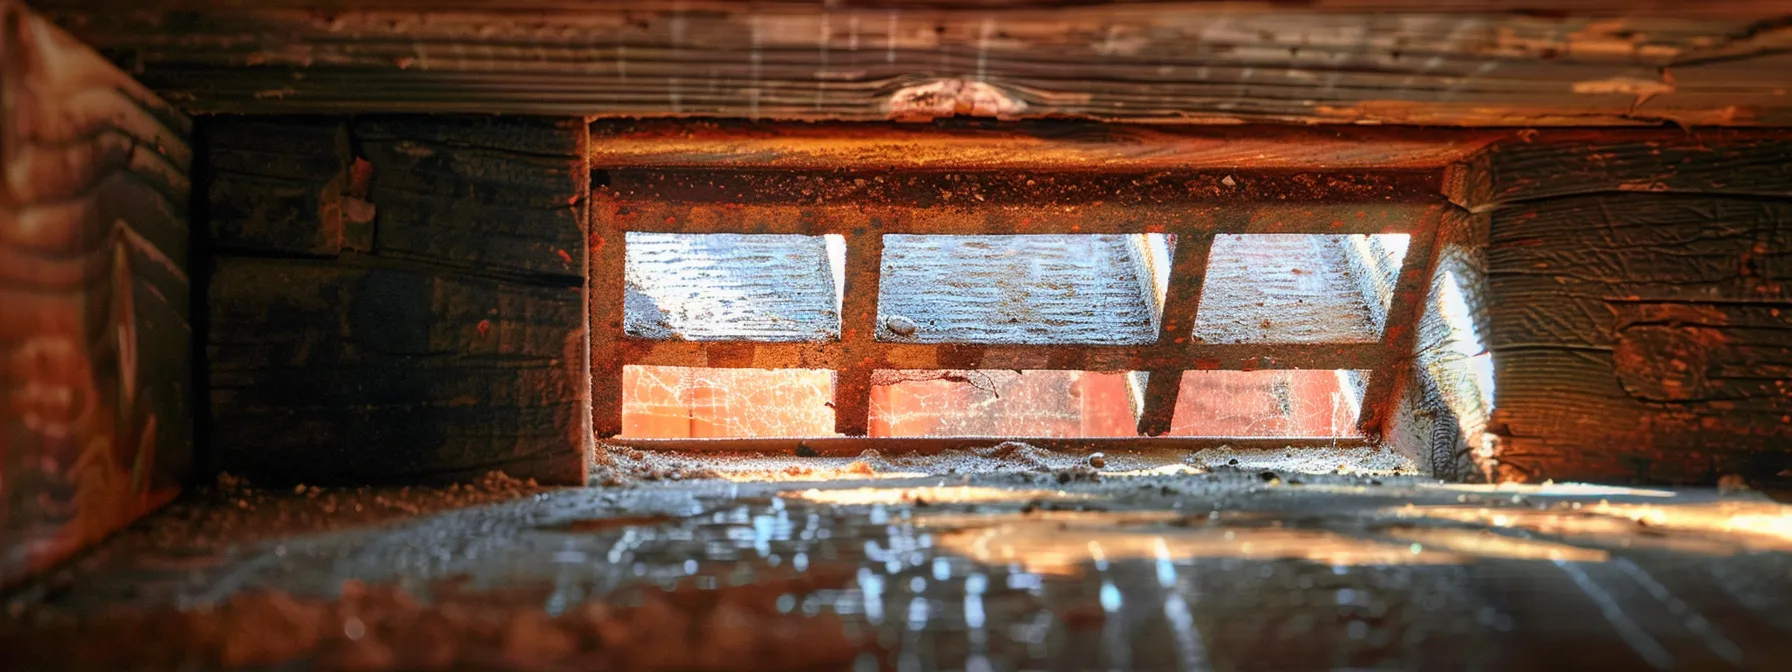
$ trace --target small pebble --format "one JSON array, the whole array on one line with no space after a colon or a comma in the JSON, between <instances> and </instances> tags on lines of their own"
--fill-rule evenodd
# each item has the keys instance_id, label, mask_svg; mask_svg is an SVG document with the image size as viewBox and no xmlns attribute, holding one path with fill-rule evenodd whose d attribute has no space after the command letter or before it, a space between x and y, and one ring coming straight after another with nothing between
<instances>
[{"instance_id":1,"label":"small pebble","mask_svg":"<svg viewBox=\"0 0 1792 672\"><path fill-rule=\"evenodd\" d=\"M899 315L886 318L885 323L886 328L892 333L898 336L907 337L913 336L918 330L918 325L908 318Z\"/></svg>"},{"instance_id":2,"label":"small pebble","mask_svg":"<svg viewBox=\"0 0 1792 672\"><path fill-rule=\"evenodd\" d=\"M1092 454L1088 458L1088 463L1090 466L1098 469L1105 468L1106 464L1104 453L1097 452Z\"/></svg>"}]
</instances>

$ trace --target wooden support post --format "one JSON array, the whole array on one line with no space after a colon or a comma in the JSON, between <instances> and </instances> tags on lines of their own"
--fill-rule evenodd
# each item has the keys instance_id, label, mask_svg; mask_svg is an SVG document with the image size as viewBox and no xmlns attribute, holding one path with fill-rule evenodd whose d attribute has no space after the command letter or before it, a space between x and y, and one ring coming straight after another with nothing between
<instances>
[{"instance_id":1,"label":"wooden support post","mask_svg":"<svg viewBox=\"0 0 1792 672\"><path fill-rule=\"evenodd\" d=\"M1213 239L1212 230L1179 234L1172 255L1171 272L1168 289L1160 316L1157 347L1165 349L1186 349L1191 341ZM1138 420L1138 430L1141 435L1159 436L1170 431L1183 371L1179 369L1160 369L1149 371L1144 389L1144 402ZM1248 217L1248 212L1240 212L1236 218L1242 220Z\"/></svg>"},{"instance_id":2,"label":"wooden support post","mask_svg":"<svg viewBox=\"0 0 1792 672\"><path fill-rule=\"evenodd\" d=\"M612 437L622 433L622 370L624 362L621 344L624 324L625 289L626 233L614 225L614 209L606 206L610 201L593 198L588 241L589 269L587 276L588 316L591 350L591 380L593 431L597 437Z\"/></svg>"},{"instance_id":3,"label":"wooden support post","mask_svg":"<svg viewBox=\"0 0 1792 672\"><path fill-rule=\"evenodd\" d=\"M871 375L876 363L876 322L883 243L880 223L874 217L867 228L858 229L846 238L846 259L843 278L840 336L844 349L844 356L835 380L834 399L836 433L848 436L868 436L869 430Z\"/></svg>"},{"instance_id":4,"label":"wooden support post","mask_svg":"<svg viewBox=\"0 0 1792 672\"><path fill-rule=\"evenodd\" d=\"M1426 301L1437 262L1437 233L1444 217L1468 216L1467 212L1455 207L1434 209L1411 233L1407 251L1389 303L1380 343L1383 354L1382 362L1371 374L1364 393L1357 427L1365 436L1379 436L1395 396L1405 383L1416 355L1415 342L1420 321L1426 309Z\"/></svg>"}]
</instances>

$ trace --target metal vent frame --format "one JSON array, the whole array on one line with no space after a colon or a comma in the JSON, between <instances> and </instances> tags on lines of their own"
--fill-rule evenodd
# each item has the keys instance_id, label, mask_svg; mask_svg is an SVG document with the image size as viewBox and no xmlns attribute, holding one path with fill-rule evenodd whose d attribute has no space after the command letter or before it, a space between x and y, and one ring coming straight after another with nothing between
<instances>
[{"instance_id":1,"label":"metal vent frame","mask_svg":"<svg viewBox=\"0 0 1792 672\"><path fill-rule=\"evenodd\" d=\"M832 170L809 164L780 169L778 161L719 142L724 152L642 160L641 144L626 148L621 162L606 159L601 131L593 137L589 287L594 427L601 438L622 432L620 379L623 365L780 369L798 368L834 370L836 429L853 447L867 440L872 371L879 369L1039 369L1146 372L1137 445L1293 445L1300 440L1160 436L1169 431L1184 370L1372 369L1358 422L1364 440L1328 444L1374 445L1413 357L1416 328L1437 259L1436 236L1442 218L1461 212L1444 197L1445 165L1340 166L1254 167L1246 160L1222 166L1165 167L1160 156L1141 169L1119 161L1093 170L1039 154L1037 164L991 168L911 165L876 166L850 161ZM1138 345L935 344L879 342L874 335L884 234L1089 234L1093 233L1161 233L1177 235L1156 342ZM625 233L631 231L687 233L838 234L847 242L839 340L825 342L661 341L631 338L622 333ZM1196 343L1193 327L1215 234L1308 234L1408 234L1410 239L1379 341L1367 343ZM640 444L702 444L709 449L763 449L768 440L681 440L633 440ZM878 438L869 441L931 449L940 441ZM1135 439L1104 439L1095 444L1124 447Z\"/></svg>"}]
</instances>

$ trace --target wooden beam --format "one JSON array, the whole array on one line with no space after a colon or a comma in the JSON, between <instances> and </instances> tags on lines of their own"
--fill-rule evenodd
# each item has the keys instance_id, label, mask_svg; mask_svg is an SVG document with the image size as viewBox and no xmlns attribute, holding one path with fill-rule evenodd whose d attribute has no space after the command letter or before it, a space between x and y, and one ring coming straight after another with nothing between
<instances>
[{"instance_id":1,"label":"wooden beam","mask_svg":"<svg viewBox=\"0 0 1792 672\"><path fill-rule=\"evenodd\" d=\"M208 415L196 402L195 358L205 350L194 347L189 263L190 121L107 61L17 1L0 0L0 315L0 428L0 569L0 593L174 499L195 476L195 423Z\"/></svg>"},{"instance_id":2,"label":"wooden beam","mask_svg":"<svg viewBox=\"0 0 1792 672\"><path fill-rule=\"evenodd\" d=\"M724 12L738 9L735 0L375 0L352 3L359 10L418 11L431 10L455 14L545 14L602 13L623 11L656 12L677 8L692 13ZM1713 0L1688 4L1679 0L1558 0L1549 6L1551 16L1574 17L1601 17L1622 16L1710 20L1771 18L1785 8L1775 0ZM1305 0L1299 7L1316 12L1424 12L1448 16L1460 14L1496 14L1512 11L1513 0ZM900 7L924 14L956 9L972 9L990 12L1041 11L1117 3L1096 3L1060 0L902 0ZM196 11L239 5L211 0L38 0L34 4L48 11L65 7L110 11L139 10ZM261 0L253 6L270 10L340 10L350 4L341 0ZM1177 9L1216 11L1235 9L1236 0L1179 0ZM801 0L762 0L755 5L773 11L808 11L814 4ZM888 9L892 3L881 0L851 0L831 6L846 10ZM1128 9L1114 6L1109 11Z\"/></svg>"},{"instance_id":3,"label":"wooden beam","mask_svg":"<svg viewBox=\"0 0 1792 672\"><path fill-rule=\"evenodd\" d=\"M1792 197L1792 135L1789 129L1711 129L1695 131L1565 130L1521 133L1497 142L1462 162L1445 184L1450 200L1476 213L1541 199L1604 193L1664 193Z\"/></svg>"},{"instance_id":4,"label":"wooden beam","mask_svg":"<svg viewBox=\"0 0 1792 672\"><path fill-rule=\"evenodd\" d=\"M1577 125L1774 125L1792 122L1792 110L1778 76L1788 64L1783 4L1767 0L1628 3L1598 0L1550 4L1548 13L1519 12L1500 0L1264 3L1226 2L797 2L541 0L534 2L381 0L348 6L338 0L225 3L194 0L41 0L37 3L85 41L128 62L144 81L195 111L235 113L490 112L579 116L842 120L923 120L943 116L1215 123L1247 121L1494 126Z\"/></svg>"},{"instance_id":5,"label":"wooden beam","mask_svg":"<svg viewBox=\"0 0 1792 672\"><path fill-rule=\"evenodd\" d=\"M1491 352L1499 396L1488 430L1496 443L1494 472L1500 478L1708 483L1728 473L1771 482L1792 466L1792 401L1785 388L1792 375L1792 234L1792 197L1671 193L1606 193L1543 199L1501 208L1492 214L1487 287L1490 332L1483 336ZM1697 171L1716 174L1722 165L1696 166Z\"/></svg>"}]
</instances>

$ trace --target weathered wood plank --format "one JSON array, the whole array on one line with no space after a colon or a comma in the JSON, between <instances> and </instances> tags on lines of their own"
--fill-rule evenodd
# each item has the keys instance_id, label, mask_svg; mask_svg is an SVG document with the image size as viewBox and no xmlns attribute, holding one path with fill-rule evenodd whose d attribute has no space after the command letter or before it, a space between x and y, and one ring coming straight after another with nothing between
<instances>
[{"instance_id":1,"label":"weathered wood plank","mask_svg":"<svg viewBox=\"0 0 1792 672\"><path fill-rule=\"evenodd\" d=\"M1631 302L1617 304L1618 319L1613 357L1619 383L1630 396L1647 403L1703 405L1729 412L1784 413L1787 395L1792 392L1792 300L1757 303Z\"/></svg>"},{"instance_id":2,"label":"weathered wood plank","mask_svg":"<svg viewBox=\"0 0 1792 672\"><path fill-rule=\"evenodd\" d=\"M1792 399L1781 388L1788 341L1778 315L1788 309L1785 282L1792 273L1792 199L1751 196L1648 194L1607 194L1550 199L1494 212L1488 259L1488 306L1499 400L1488 430L1498 437L1498 475L1511 478L1574 478L1697 481L1740 470L1755 476L1783 458Z\"/></svg>"},{"instance_id":3,"label":"weathered wood plank","mask_svg":"<svg viewBox=\"0 0 1792 672\"><path fill-rule=\"evenodd\" d=\"M920 343L1140 345L1157 341L1148 269L1129 236L894 236L884 236L875 329L879 341Z\"/></svg>"},{"instance_id":4,"label":"weathered wood plank","mask_svg":"<svg viewBox=\"0 0 1792 672\"><path fill-rule=\"evenodd\" d=\"M244 251L332 256L342 251L344 230L343 211L352 160L346 124L333 120L301 119L254 120L217 118L201 125L209 163L205 186L209 208L207 224L211 243L221 248Z\"/></svg>"},{"instance_id":5,"label":"weathered wood plank","mask_svg":"<svg viewBox=\"0 0 1792 672\"><path fill-rule=\"evenodd\" d=\"M1209 343L1344 343L1377 341L1382 333L1384 306L1361 292L1350 258L1355 254L1349 235L1245 235L1219 234L1214 241L1198 318L1192 332L1197 340Z\"/></svg>"},{"instance_id":6,"label":"weathered wood plank","mask_svg":"<svg viewBox=\"0 0 1792 672\"><path fill-rule=\"evenodd\" d=\"M1489 249L1490 281L1498 285L1490 305L1494 348L1513 348L1544 345L1604 349L1612 344L1615 314L1609 300L1635 297L1666 300L1753 300L1785 298L1792 275L1792 200L1658 194L1610 194L1557 199L1495 212Z\"/></svg>"},{"instance_id":7,"label":"weathered wood plank","mask_svg":"<svg viewBox=\"0 0 1792 672\"><path fill-rule=\"evenodd\" d=\"M1675 0L1561 0L1551 5L1552 13L1568 16L1606 16L1616 14L1655 18L1718 19L1757 18L1783 8L1774 0L1719 0L1691 5ZM629 0L380 0L368 4L373 7L414 10L435 9L457 13L502 10L525 12L559 12L613 10L620 8L657 9L656 3ZM1495 13L1511 9L1511 0L1308 0L1301 5L1320 11L1402 12L1419 10L1447 15L1463 13ZM962 8L989 10L1045 10L1094 4L1073 0L850 0L840 3L841 7L883 9L906 7L917 11ZM104 10L134 9L145 6L136 0L44 0L40 4L49 9L68 4ZM317 0L267 0L256 5L272 9L304 9L337 6L330 2ZM685 0L677 5L693 13L731 9L733 0ZM151 6L176 10L193 10L217 6L212 0L156 0ZM1234 0L1185 0L1187 6L1221 9ZM759 3L765 6L807 8L809 4L798 0L770 0Z\"/></svg>"},{"instance_id":8,"label":"weathered wood plank","mask_svg":"<svg viewBox=\"0 0 1792 672\"><path fill-rule=\"evenodd\" d=\"M420 259L452 265L474 271L524 273L575 282L583 275L582 203L551 209L518 208L382 188L377 181L368 201L378 210L374 247L383 256Z\"/></svg>"},{"instance_id":9,"label":"weathered wood plank","mask_svg":"<svg viewBox=\"0 0 1792 672\"><path fill-rule=\"evenodd\" d=\"M840 315L827 240L817 236L752 236L732 234L691 235L628 233L626 269L625 332L632 338L704 341L778 341L793 342L835 340L839 334Z\"/></svg>"},{"instance_id":10,"label":"weathered wood plank","mask_svg":"<svg viewBox=\"0 0 1792 672\"><path fill-rule=\"evenodd\" d=\"M589 427L581 401L585 384L583 294L578 287L543 287L456 274L450 271L349 263L344 260L221 258L211 283L207 353L211 369L213 432L221 468L259 480L278 482L358 482L402 479L430 473L488 467L557 482L580 482Z\"/></svg>"},{"instance_id":11,"label":"weathered wood plank","mask_svg":"<svg viewBox=\"0 0 1792 672\"><path fill-rule=\"evenodd\" d=\"M1714 130L1682 131L1523 131L1512 139L1496 142L1467 162L1460 180L1449 187L1453 201L1474 211L1484 212L1505 204L1563 196L1613 192L1725 194L1792 197L1792 166L1785 158L1792 153L1792 130Z\"/></svg>"},{"instance_id":12,"label":"weathered wood plank","mask_svg":"<svg viewBox=\"0 0 1792 672\"><path fill-rule=\"evenodd\" d=\"M573 279L583 277L583 263L578 263L584 243L583 202L589 179L575 139L587 134L583 126L566 120L450 118L377 119L352 126L357 148L371 168L371 187L366 198L377 213L373 247L380 255L421 259L484 271L516 272ZM507 147L513 141L521 150Z\"/></svg>"},{"instance_id":13,"label":"weathered wood plank","mask_svg":"<svg viewBox=\"0 0 1792 672\"><path fill-rule=\"evenodd\" d=\"M212 240L220 247L240 253L272 253L334 256L346 248L467 268L471 271L560 277L569 283L582 276L584 194L588 180L578 139L589 134L580 120L496 117L371 117L353 121L331 118L213 118L205 124L212 178L207 182Z\"/></svg>"},{"instance_id":14,"label":"weathered wood plank","mask_svg":"<svg viewBox=\"0 0 1792 672\"><path fill-rule=\"evenodd\" d=\"M534 114L875 120L953 115L1177 121L1276 120L1506 126L1632 124L1781 124L1792 118L1773 57L1792 37L1776 24L1785 8L1764 0L1629 6L1597 1L1539 12L1516 12L1503 3L1325 2L1299 4L1070 2L895 5L881 2L550 2L513 6L487 2L428 3L389 0L346 8L320 0L228 5L169 0L117 10L71 0L46 0L61 20L85 39L140 66L146 81L196 110L242 112L303 111L505 112Z\"/></svg>"},{"instance_id":15,"label":"weathered wood plank","mask_svg":"<svg viewBox=\"0 0 1792 672\"><path fill-rule=\"evenodd\" d=\"M190 474L193 456L193 418L187 260L188 121L86 47L14 1L0 0L0 397L8 400L0 418L0 589L69 556L172 499Z\"/></svg>"},{"instance_id":16,"label":"weathered wood plank","mask_svg":"<svg viewBox=\"0 0 1792 672\"><path fill-rule=\"evenodd\" d=\"M415 141L441 146L493 149L512 154L536 155L544 157L577 157L591 151L579 129L586 126L582 119L563 117L464 115L432 117L425 123L414 115L358 115L353 124L356 136L366 141L381 142Z\"/></svg>"}]
</instances>

